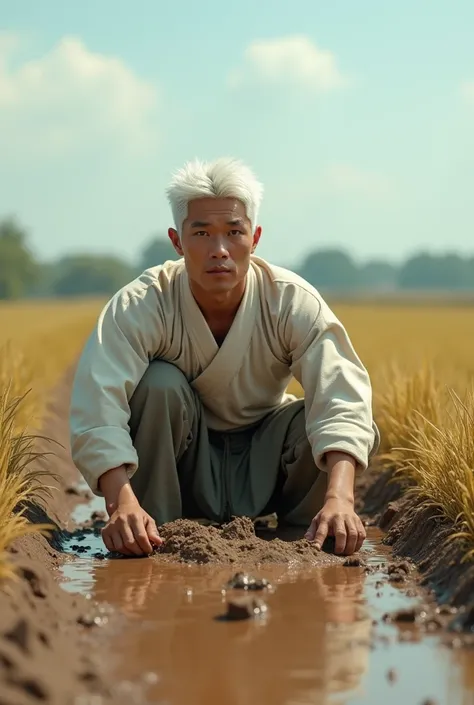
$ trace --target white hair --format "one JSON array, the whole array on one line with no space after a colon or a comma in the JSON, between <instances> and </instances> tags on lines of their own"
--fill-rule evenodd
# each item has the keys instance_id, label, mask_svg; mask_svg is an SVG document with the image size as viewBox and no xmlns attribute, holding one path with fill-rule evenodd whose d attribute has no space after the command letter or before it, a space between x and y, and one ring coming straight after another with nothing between
<instances>
[{"instance_id":1,"label":"white hair","mask_svg":"<svg viewBox=\"0 0 474 705\"><path fill-rule=\"evenodd\" d=\"M240 161L232 158L221 158L211 162L204 162L197 160L188 162L172 176L167 193L176 229L181 235L182 225L188 214L188 204L191 200L208 197L223 198L230 197L242 201L253 230L256 226L258 214L263 194L263 187L250 169Z\"/></svg>"}]
</instances>

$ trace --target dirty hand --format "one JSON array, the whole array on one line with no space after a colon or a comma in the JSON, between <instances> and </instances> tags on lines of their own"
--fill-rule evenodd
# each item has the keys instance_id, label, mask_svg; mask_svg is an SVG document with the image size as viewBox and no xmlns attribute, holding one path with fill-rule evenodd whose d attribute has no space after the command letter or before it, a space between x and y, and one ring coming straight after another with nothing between
<instances>
[{"instance_id":1,"label":"dirty hand","mask_svg":"<svg viewBox=\"0 0 474 705\"><path fill-rule=\"evenodd\" d=\"M164 542L159 536L155 522L152 517L142 509L131 487L125 466L119 466L103 474L99 479L99 487L104 494L107 510L110 518L102 531L102 538L108 550L118 552L130 556L139 556L152 554L152 545L159 546Z\"/></svg>"},{"instance_id":2,"label":"dirty hand","mask_svg":"<svg viewBox=\"0 0 474 705\"><path fill-rule=\"evenodd\" d=\"M158 546L164 543L158 533L155 521L140 506L137 500L132 500L124 504L120 504L112 514L102 532L102 538L108 550L118 552L130 556L140 556L152 554L153 545Z\"/></svg>"},{"instance_id":3,"label":"dirty hand","mask_svg":"<svg viewBox=\"0 0 474 705\"><path fill-rule=\"evenodd\" d=\"M307 540L314 541L319 550L328 536L335 536L335 553L349 555L359 551L366 537L366 531L359 517L355 512L353 502L346 500L335 498L327 499L323 507L313 520L305 536Z\"/></svg>"}]
</instances>

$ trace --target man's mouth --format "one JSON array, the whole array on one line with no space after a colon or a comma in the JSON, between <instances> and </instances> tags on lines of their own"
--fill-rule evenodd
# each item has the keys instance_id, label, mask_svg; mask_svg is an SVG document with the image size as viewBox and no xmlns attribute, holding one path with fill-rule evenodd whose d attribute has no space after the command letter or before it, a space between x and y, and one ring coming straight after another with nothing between
<instances>
[{"instance_id":1,"label":"man's mouth","mask_svg":"<svg viewBox=\"0 0 474 705\"><path fill-rule=\"evenodd\" d=\"M232 270L226 267L214 267L212 268L207 270L207 273L212 274L231 274Z\"/></svg>"}]
</instances>

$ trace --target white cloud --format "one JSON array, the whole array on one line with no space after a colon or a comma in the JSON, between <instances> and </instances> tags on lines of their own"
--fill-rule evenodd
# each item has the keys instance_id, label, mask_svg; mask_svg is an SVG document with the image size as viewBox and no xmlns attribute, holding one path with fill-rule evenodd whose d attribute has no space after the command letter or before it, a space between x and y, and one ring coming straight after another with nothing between
<instances>
[{"instance_id":1,"label":"white cloud","mask_svg":"<svg viewBox=\"0 0 474 705\"><path fill-rule=\"evenodd\" d=\"M88 149L113 148L130 154L149 149L157 142L156 122L157 88L138 77L118 58L92 52L76 37L64 37L47 54L21 62L12 61L21 38L11 34L0 34L0 152L16 157L49 156L62 156Z\"/></svg>"},{"instance_id":2,"label":"white cloud","mask_svg":"<svg viewBox=\"0 0 474 705\"><path fill-rule=\"evenodd\" d=\"M16 34L9 32L0 32L0 57L4 57L13 52L16 47L20 46L20 38Z\"/></svg>"},{"instance_id":3,"label":"white cloud","mask_svg":"<svg viewBox=\"0 0 474 705\"><path fill-rule=\"evenodd\" d=\"M293 85L298 85L308 90L321 92L335 89L344 85L345 80L338 67L335 55L330 51L321 49L307 37L303 35L290 35L285 37L254 41L245 49L242 67L232 72L229 77L229 84L234 87L252 82L256 80L274 84L289 83Z\"/></svg>"},{"instance_id":4,"label":"white cloud","mask_svg":"<svg viewBox=\"0 0 474 705\"><path fill-rule=\"evenodd\" d=\"M463 99L470 105L474 105L474 81L466 81L461 84L461 94Z\"/></svg>"},{"instance_id":5,"label":"white cloud","mask_svg":"<svg viewBox=\"0 0 474 705\"><path fill-rule=\"evenodd\" d=\"M339 163L330 165L326 170L323 176L323 189L327 192L339 195L351 195L371 200L382 201L390 200L394 194L394 189L389 179L385 176L376 172L365 170L349 163Z\"/></svg>"}]
</instances>

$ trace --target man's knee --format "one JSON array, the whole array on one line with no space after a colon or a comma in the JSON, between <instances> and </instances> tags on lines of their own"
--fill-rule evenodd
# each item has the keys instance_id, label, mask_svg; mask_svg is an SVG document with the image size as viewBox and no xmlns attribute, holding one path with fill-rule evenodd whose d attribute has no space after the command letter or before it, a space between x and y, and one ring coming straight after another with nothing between
<instances>
[{"instance_id":1,"label":"man's knee","mask_svg":"<svg viewBox=\"0 0 474 705\"><path fill-rule=\"evenodd\" d=\"M144 387L157 393L167 393L171 391L189 386L186 378L182 372L173 364L160 360L152 360L139 383L137 390Z\"/></svg>"},{"instance_id":2,"label":"man's knee","mask_svg":"<svg viewBox=\"0 0 474 705\"><path fill-rule=\"evenodd\" d=\"M295 402L295 408L296 412L287 429L283 450L283 466L290 464L303 456L311 462L312 456L311 448L306 429L306 416L304 406L296 406Z\"/></svg>"},{"instance_id":3,"label":"man's knee","mask_svg":"<svg viewBox=\"0 0 474 705\"><path fill-rule=\"evenodd\" d=\"M278 513L281 520L289 524L300 525L309 524L313 518L322 507L327 487L327 474L318 469L315 463L311 446L307 434L305 412L304 407L300 407L289 424L282 455L282 463L284 474L284 480Z\"/></svg>"},{"instance_id":4,"label":"man's knee","mask_svg":"<svg viewBox=\"0 0 474 705\"><path fill-rule=\"evenodd\" d=\"M173 364L160 360L154 360L149 365L146 371L140 381L130 401L131 407L142 404L147 400L155 401L170 407L182 407L183 404L190 403L192 399L192 391L184 374Z\"/></svg>"}]
</instances>

